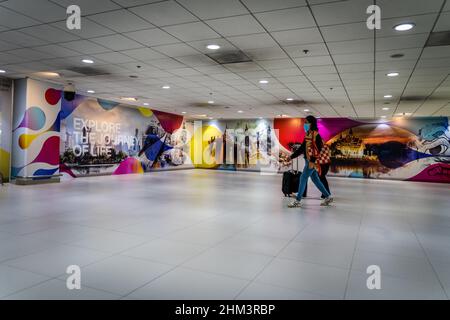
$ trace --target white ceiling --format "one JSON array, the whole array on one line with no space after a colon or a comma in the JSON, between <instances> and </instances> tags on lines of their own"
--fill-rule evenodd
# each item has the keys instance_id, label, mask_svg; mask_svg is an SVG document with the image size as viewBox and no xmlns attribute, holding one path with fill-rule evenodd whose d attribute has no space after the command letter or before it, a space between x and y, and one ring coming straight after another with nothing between
<instances>
[{"instance_id":1,"label":"white ceiling","mask_svg":"<svg viewBox=\"0 0 450 320\"><path fill-rule=\"evenodd\" d=\"M35 72L52 71L61 73L61 78L50 80L62 83L73 81L81 93L94 89L98 97L117 100L121 96L139 97L139 106L146 101L153 108L188 115L206 114L215 118L271 117L279 115L305 116L304 109L310 109L313 114L324 117L380 117L404 113L416 116L450 116L450 46L424 47L431 31L450 31L450 0L376 0L382 11L382 29L375 32L366 28L366 9L374 0L134 0L0 0L0 68L7 71L6 76L16 78L27 76L38 77ZM246 63L219 65L204 54L211 53L206 44L220 44L222 52L240 49L254 61ZM66 6L77 3L82 9L82 30L69 31L66 27ZM94 67L107 71L109 75L88 77L66 69L87 66L80 61L86 57L95 60ZM391 27L402 22L414 22L417 26L409 32L397 32ZM399 71L400 77L386 78L386 72ZM404 58L392 59L390 55L404 53ZM286 98L292 98L305 103L287 103ZM260 79L270 80L265 86L258 83ZM385 94L393 94L393 99L384 99ZM207 100L215 100L215 105L206 105ZM172 87L168 90L161 89L166 84ZM130 75L139 76L133 80Z\"/></svg>"}]
</instances>

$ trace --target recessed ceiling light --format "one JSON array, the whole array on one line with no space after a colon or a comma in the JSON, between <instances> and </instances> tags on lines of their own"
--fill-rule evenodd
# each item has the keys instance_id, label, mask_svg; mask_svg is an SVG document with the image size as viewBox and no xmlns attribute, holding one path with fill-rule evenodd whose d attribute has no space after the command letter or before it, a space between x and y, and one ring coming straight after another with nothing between
<instances>
[{"instance_id":1,"label":"recessed ceiling light","mask_svg":"<svg viewBox=\"0 0 450 320\"><path fill-rule=\"evenodd\" d=\"M183 111L182 114L186 114L187 113Z\"/></svg>"},{"instance_id":2,"label":"recessed ceiling light","mask_svg":"<svg viewBox=\"0 0 450 320\"><path fill-rule=\"evenodd\" d=\"M93 60L89 59L83 59L82 62L88 64L92 64L95 62Z\"/></svg>"},{"instance_id":3,"label":"recessed ceiling light","mask_svg":"<svg viewBox=\"0 0 450 320\"><path fill-rule=\"evenodd\" d=\"M384 119L387 117L383 115L383 116L380 117Z\"/></svg>"},{"instance_id":4,"label":"recessed ceiling light","mask_svg":"<svg viewBox=\"0 0 450 320\"><path fill-rule=\"evenodd\" d=\"M293 101L295 99L291 98L287 98L286 100L289 101Z\"/></svg>"},{"instance_id":5,"label":"recessed ceiling light","mask_svg":"<svg viewBox=\"0 0 450 320\"><path fill-rule=\"evenodd\" d=\"M87 90L87 93L91 93L92 94L96 92L93 90Z\"/></svg>"},{"instance_id":6,"label":"recessed ceiling light","mask_svg":"<svg viewBox=\"0 0 450 320\"><path fill-rule=\"evenodd\" d=\"M311 110L308 109L304 109L304 112L309 112Z\"/></svg>"},{"instance_id":7,"label":"recessed ceiling light","mask_svg":"<svg viewBox=\"0 0 450 320\"><path fill-rule=\"evenodd\" d=\"M126 101L132 101L134 102L138 100L137 98L133 97L122 97L119 99Z\"/></svg>"},{"instance_id":8,"label":"recessed ceiling light","mask_svg":"<svg viewBox=\"0 0 450 320\"><path fill-rule=\"evenodd\" d=\"M240 113L244 113L243 112L242 110L240 110L236 112Z\"/></svg>"},{"instance_id":9,"label":"recessed ceiling light","mask_svg":"<svg viewBox=\"0 0 450 320\"><path fill-rule=\"evenodd\" d=\"M143 103L144 106L148 106L150 104L148 103Z\"/></svg>"},{"instance_id":10,"label":"recessed ceiling light","mask_svg":"<svg viewBox=\"0 0 450 320\"><path fill-rule=\"evenodd\" d=\"M387 111L391 109L387 107L383 107L382 110Z\"/></svg>"},{"instance_id":11,"label":"recessed ceiling light","mask_svg":"<svg viewBox=\"0 0 450 320\"><path fill-rule=\"evenodd\" d=\"M394 26L394 29L397 31L408 31L414 28L415 26L415 24L413 23L404 23Z\"/></svg>"},{"instance_id":12,"label":"recessed ceiling light","mask_svg":"<svg viewBox=\"0 0 450 320\"><path fill-rule=\"evenodd\" d=\"M208 100L208 104L214 104L214 101L210 100L209 102Z\"/></svg>"},{"instance_id":13,"label":"recessed ceiling light","mask_svg":"<svg viewBox=\"0 0 450 320\"><path fill-rule=\"evenodd\" d=\"M6 71L1 69L0 68L0 73L6 73Z\"/></svg>"},{"instance_id":14,"label":"recessed ceiling light","mask_svg":"<svg viewBox=\"0 0 450 320\"><path fill-rule=\"evenodd\" d=\"M209 44L208 46L207 44L207 49L213 50L217 50L220 49L220 46L216 44Z\"/></svg>"},{"instance_id":15,"label":"recessed ceiling light","mask_svg":"<svg viewBox=\"0 0 450 320\"><path fill-rule=\"evenodd\" d=\"M166 89L170 89L170 86L169 85L165 85L161 88Z\"/></svg>"},{"instance_id":16,"label":"recessed ceiling light","mask_svg":"<svg viewBox=\"0 0 450 320\"><path fill-rule=\"evenodd\" d=\"M264 80L260 80L259 83L262 84L266 84L270 81L266 80L262 79Z\"/></svg>"},{"instance_id":17,"label":"recessed ceiling light","mask_svg":"<svg viewBox=\"0 0 450 320\"><path fill-rule=\"evenodd\" d=\"M384 98L391 98L394 96L390 95L384 95Z\"/></svg>"},{"instance_id":18,"label":"recessed ceiling light","mask_svg":"<svg viewBox=\"0 0 450 320\"><path fill-rule=\"evenodd\" d=\"M53 72L39 72L35 73L37 76L48 77L58 77L60 76L59 73Z\"/></svg>"},{"instance_id":19,"label":"recessed ceiling light","mask_svg":"<svg viewBox=\"0 0 450 320\"><path fill-rule=\"evenodd\" d=\"M385 74L389 77L395 77L399 75L399 73L397 72L392 72Z\"/></svg>"}]
</instances>

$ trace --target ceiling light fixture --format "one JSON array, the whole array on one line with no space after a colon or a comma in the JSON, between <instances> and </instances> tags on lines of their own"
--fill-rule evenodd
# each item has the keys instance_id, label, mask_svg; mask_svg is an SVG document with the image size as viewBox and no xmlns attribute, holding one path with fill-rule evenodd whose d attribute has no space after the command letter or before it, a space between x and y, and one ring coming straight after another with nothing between
<instances>
[{"instance_id":1,"label":"ceiling light fixture","mask_svg":"<svg viewBox=\"0 0 450 320\"><path fill-rule=\"evenodd\" d=\"M240 110L236 112L240 113L244 113L243 112L242 110Z\"/></svg>"},{"instance_id":2,"label":"ceiling light fixture","mask_svg":"<svg viewBox=\"0 0 450 320\"><path fill-rule=\"evenodd\" d=\"M187 113L183 111L182 114L186 114Z\"/></svg>"},{"instance_id":3,"label":"ceiling light fixture","mask_svg":"<svg viewBox=\"0 0 450 320\"><path fill-rule=\"evenodd\" d=\"M134 102L138 101L138 99L134 97L122 97L119 99L126 101L130 101Z\"/></svg>"},{"instance_id":4,"label":"ceiling light fixture","mask_svg":"<svg viewBox=\"0 0 450 320\"><path fill-rule=\"evenodd\" d=\"M267 80L263 80L265 79L259 81L260 84L266 84L270 82Z\"/></svg>"},{"instance_id":5,"label":"ceiling light fixture","mask_svg":"<svg viewBox=\"0 0 450 320\"><path fill-rule=\"evenodd\" d=\"M387 117L383 115L383 116L380 117L383 119L385 119Z\"/></svg>"},{"instance_id":6,"label":"ceiling light fixture","mask_svg":"<svg viewBox=\"0 0 450 320\"><path fill-rule=\"evenodd\" d=\"M53 72L40 72L36 73L37 76L50 77L59 77L60 75L59 73Z\"/></svg>"},{"instance_id":7,"label":"ceiling light fixture","mask_svg":"<svg viewBox=\"0 0 450 320\"><path fill-rule=\"evenodd\" d=\"M387 111L391 109L387 107L383 107L382 109L383 111Z\"/></svg>"},{"instance_id":8,"label":"ceiling light fixture","mask_svg":"<svg viewBox=\"0 0 450 320\"><path fill-rule=\"evenodd\" d=\"M161 88L166 89L170 89L170 86L169 85L165 85Z\"/></svg>"},{"instance_id":9,"label":"ceiling light fixture","mask_svg":"<svg viewBox=\"0 0 450 320\"><path fill-rule=\"evenodd\" d=\"M293 101L295 99L291 98L287 98L286 100L289 101Z\"/></svg>"},{"instance_id":10,"label":"ceiling light fixture","mask_svg":"<svg viewBox=\"0 0 450 320\"><path fill-rule=\"evenodd\" d=\"M96 92L93 90L87 90L87 93L91 93L92 94Z\"/></svg>"},{"instance_id":11,"label":"ceiling light fixture","mask_svg":"<svg viewBox=\"0 0 450 320\"><path fill-rule=\"evenodd\" d=\"M390 95L384 95L384 98L389 99L387 98L391 98L394 96Z\"/></svg>"},{"instance_id":12,"label":"ceiling light fixture","mask_svg":"<svg viewBox=\"0 0 450 320\"><path fill-rule=\"evenodd\" d=\"M149 103L143 103L144 106L149 106Z\"/></svg>"},{"instance_id":13,"label":"ceiling light fixture","mask_svg":"<svg viewBox=\"0 0 450 320\"><path fill-rule=\"evenodd\" d=\"M389 72L391 73L387 73L386 76L390 77L394 77L399 76L399 73L397 72Z\"/></svg>"},{"instance_id":14,"label":"ceiling light fixture","mask_svg":"<svg viewBox=\"0 0 450 320\"><path fill-rule=\"evenodd\" d=\"M414 28L415 26L415 24L413 23L403 23L395 26L394 27L395 30L398 31L402 32L403 31L408 31Z\"/></svg>"},{"instance_id":15,"label":"ceiling light fixture","mask_svg":"<svg viewBox=\"0 0 450 320\"><path fill-rule=\"evenodd\" d=\"M93 60L89 59L83 59L82 62L88 64L92 64L95 62Z\"/></svg>"},{"instance_id":16,"label":"ceiling light fixture","mask_svg":"<svg viewBox=\"0 0 450 320\"><path fill-rule=\"evenodd\" d=\"M304 109L304 112L310 112L310 110L308 109Z\"/></svg>"},{"instance_id":17,"label":"ceiling light fixture","mask_svg":"<svg viewBox=\"0 0 450 320\"><path fill-rule=\"evenodd\" d=\"M208 104L214 104L214 101L210 100L209 102L208 100Z\"/></svg>"},{"instance_id":18,"label":"ceiling light fixture","mask_svg":"<svg viewBox=\"0 0 450 320\"><path fill-rule=\"evenodd\" d=\"M6 73L6 71L1 69L0 68L0 73Z\"/></svg>"},{"instance_id":19,"label":"ceiling light fixture","mask_svg":"<svg viewBox=\"0 0 450 320\"><path fill-rule=\"evenodd\" d=\"M208 48L206 49L212 50L216 50L220 49L220 46L216 44L210 44L206 46Z\"/></svg>"}]
</instances>

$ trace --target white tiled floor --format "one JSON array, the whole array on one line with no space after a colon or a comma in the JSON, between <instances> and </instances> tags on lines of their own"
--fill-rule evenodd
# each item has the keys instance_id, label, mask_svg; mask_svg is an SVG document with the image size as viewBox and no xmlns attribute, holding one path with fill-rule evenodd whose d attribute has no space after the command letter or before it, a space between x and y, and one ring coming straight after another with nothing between
<instances>
[{"instance_id":1,"label":"white tiled floor","mask_svg":"<svg viewBox=\"0 0 450 320\"><path fill-rule=\"evenodd\" d=\"M281 176L263 176L256 173L189 170L138 175L83 178L52 185L21 186L7 185L0 187L0 298L7 299L359 299L448 299L450 294L450 185L388 181L329 178L336 201L331 207L319 207L318 190L310 186L310 195L302 209L286 209L288 201L280 195ZM81 267L82 290L66 290L67 266L76 264ZM366 268L373 263L381 268L381 290L368 290Z\"/></svg>"}]
</instances>

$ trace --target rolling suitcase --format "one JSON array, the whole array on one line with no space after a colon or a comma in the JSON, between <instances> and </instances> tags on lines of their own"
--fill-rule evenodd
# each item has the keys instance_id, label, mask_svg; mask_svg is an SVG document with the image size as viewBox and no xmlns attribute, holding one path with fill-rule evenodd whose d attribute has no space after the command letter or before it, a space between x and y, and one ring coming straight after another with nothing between
<instances>
[{"instance_id":1,"label":"rolling suitcase","mask_svg":"<svg viewBox=\"0 0 450 320\"><path fill-rule=\"evenodd\" d=\"M293 170L293 162L292 165L292 169L283 173L282 187L282 191L285 197L291 197L292 194L298 192L299 185L300 179L302 172L298 170L298 158L297 160L297 170ZM305 189L305 191L302 197L306 197L307 193L307 189Z\"/></svg>"}]
</instances>

